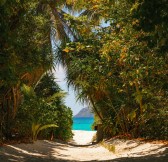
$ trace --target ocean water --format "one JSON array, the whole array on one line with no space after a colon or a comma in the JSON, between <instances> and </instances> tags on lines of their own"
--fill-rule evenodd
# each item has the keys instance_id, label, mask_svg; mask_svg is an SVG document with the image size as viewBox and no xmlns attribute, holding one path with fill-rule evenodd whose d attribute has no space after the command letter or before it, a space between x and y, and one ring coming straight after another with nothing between
<instances>
[{"instance_id":1,"label":"ocean water","mask_svg":"<svg viewBox=\"0 0 168 162\"><path fill-rule=\"evenodd\" d=\"M83 118L78 118L80 117L76 118L73 118L73 125L72 130L83 130L92 131L91 127L94 121L94 118L85 118L87 117Z\"/></svg>"}]
</instances>

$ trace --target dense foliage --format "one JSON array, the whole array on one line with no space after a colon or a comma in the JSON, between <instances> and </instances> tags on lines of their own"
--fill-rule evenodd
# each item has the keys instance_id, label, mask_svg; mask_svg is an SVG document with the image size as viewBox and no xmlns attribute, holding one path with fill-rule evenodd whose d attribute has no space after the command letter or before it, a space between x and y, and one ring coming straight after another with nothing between
<instances>
[{"instance_id":1,"label":"dense foliage","mask_svg":"<svg viewBox=\"0 0 168 162\"><path fill-rule=\"evenodd\" d=\"M67 93L63 92L55 81L55 79L52 73L44 76L38 85L35 89L36 94L41 98L45 99L46 98L45 102L48 106L49 107L40 111L44 111L43 114L42 120L46 120L44 124L56 123L58 127L52 131L54 138L57 138L63 140L70 140L68 139L72 138L72 129L71 131L73 121L72 120L72 110L68 107L66 106L64 102L64 98L66 94ZM45 121L41 121L42 123Z\"/></svg>"},{"instance_id":2,"label":"dense foliage","mask_svg":"<svg viewBox=\"0 0 168 162\"><path fill-rule=\"evenodd\" d=\"M67 29L66 25L61 19L62 15L61 10L67 2L64 0L60 1L46 0L2 0L0 3L0 140L4 137L9 138L11 134L11 126L17 114L18 106L23 102L24 94L20 91L23 84L30 86L34 89L37 84L45 72L53 67L54 63L54 57L53 53L56 52L52 48L52 41L59 40L63 43L67 38L65 28Z\"/></svg>"},{"instance_id":3,"label":"dense foliage","mask_svg":"<svg viewBox=\"0 0 168 162\"><path fill-rule=\"evenodd\" d=\"M83 2L84 12L78 17L66 16L72 26L79 35L78 41L67 43L66 47L60 53L67 56L64 62L66 62L69 84L74 86L78 93L81 100L90 102L96 115L98 116L104 128L105 135L109 136L113 135L124 134L130 135L133 137L140 137L167 139L168 135L168 122L167 118L168 106L168 90L167 83L168 77L167 73L168 63L168 50L167 46L168 40L168 18L166 1L141 1L137 0L133 1L128 1L120 0L118 1L99 0Z\"/></svg>"},{"instance_id":4,"label":"dense foliage","mask_svg":"<svg viewBox=\"0 0 168 162\"><path fill-rule=\"evenodd\" d=\"M20 88L22 83L34 86L41 77L44 72L51 67L52 61L51 47L50 34L50 29L49 27L51 23L49 19L49 13L41 14L40 12L36 12L37 5L37 1L14 1L3 1L4 3L1 2L0 7L0 64L0 114L1 130L4 136L8 137L10 133L10 126L12 121L15 117L17 112L18 107L21 102L21 95Z\"/></svg>"},{"instance_id":5,"label":"dense foliage","mask_svg":"<svg viewBox=\"0 0 168 162\"><path fill-rule=\"evenodd\" d=\"M55 124L59 127L55 128L49 128L45 130L44 130L38 135L42 138L46 137L44 138L50 139L51 137L54 138L58 138L63 140L67 140L71 138L72 137L72 133L71 129L72 125L72 112L70 108L66 107L63 101L63 98L65 95L54 80L53 74L46 74L41 80L37 87L36 88L34 93L30 93L30 91L28 95L25 94L25 99L24 101L19 108L17 115L13 124L14 124L13 128L14 132L11 133L17 133L20 138L26 138L24 137L30 138L32 135L32 124L39 124L44 125L51 124ZM28 91L23 89L23 93L27 93Z\"/></svg>"},{"instance_id":6,"label":"dense foliage","mask_svg":"<svg viewBox=\"0 0 168 162\"><path fill-rule=\"evenodd\" d=\"M67 78L70 85L74 86L80 100L85 101L90 103L96 116L99 120L98 123L102 123L105 136L125 134L135 137L139 137L167 139L168 135L168 121L166 117L168 112L168 88L167 84L168 76L168 12L167 0L153 0L149 1L143 0L42 0L2 0L0 3L0 109L0 140L3 137L10 138L12 132L17 132L22 136L30 136L30 132L32 124L57 124L59 128L50 128L40 133L39 136L44 137L48 137L51 131L54 135L62 139L68 139L72 135L70 130L72 113L70 109L65 106L62 100L63 95L60 91L59 87L55 84L52 76L47 76L40 82L41 78L47 71L53 67L55 59L55 52L57 55L57 59L67 68ZM73 15L66 13L73 9L78 12Z\"/></svg>"}]
</instances>

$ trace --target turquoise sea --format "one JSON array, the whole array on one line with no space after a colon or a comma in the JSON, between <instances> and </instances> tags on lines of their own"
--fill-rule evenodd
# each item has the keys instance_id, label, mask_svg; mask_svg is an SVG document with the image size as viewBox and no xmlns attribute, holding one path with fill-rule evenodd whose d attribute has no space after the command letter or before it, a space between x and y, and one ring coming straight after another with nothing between
<instances>
[{"instance_id":1,"label":"turquoise sea","mask_svg":"<svg viewBox=\"0 0 168 162\"><path fill-rule=\"evenodd\" d=\"M86 118L88 117L83 118L77 117L79 118L73 118L73 126L72 130L83 130L92 131L91 127L94 121L94 118Z\"/></svg>"}]
</instances>

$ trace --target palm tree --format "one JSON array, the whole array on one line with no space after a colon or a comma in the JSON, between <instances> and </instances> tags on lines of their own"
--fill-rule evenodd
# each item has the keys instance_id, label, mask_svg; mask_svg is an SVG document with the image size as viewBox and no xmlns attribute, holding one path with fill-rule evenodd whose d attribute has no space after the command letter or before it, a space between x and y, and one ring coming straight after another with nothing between
<instances>
[{"instance_id":1,"label":"palm tree","mask_svg":"<svg viewBox=\"0 0 168 162\"><path fill-rule=\"evenodd\" d=\"M1 46L0 53L0 77L0 106L1 126L5 127L7 127L3 129L9 131L10 124L10 120L14 119L17 112L17 109L23 97L20 90L22 83L25 83L29 86L35 87L45 72L49 70L53 67L54 61L54 57L51 42L54 36L58 41L59 39L63 45L69 39L68 34L73 32L71 30L67 25L63 15L64 13L62 9L66 7L66 0L59 1L53 0L43 0L39 1L35 1L13 2L1 4L0 21L2 22L1 29L1 33L2 37L0 39ZM7 124L4 126L4 121Z\"/></svg>"}]
</instances>

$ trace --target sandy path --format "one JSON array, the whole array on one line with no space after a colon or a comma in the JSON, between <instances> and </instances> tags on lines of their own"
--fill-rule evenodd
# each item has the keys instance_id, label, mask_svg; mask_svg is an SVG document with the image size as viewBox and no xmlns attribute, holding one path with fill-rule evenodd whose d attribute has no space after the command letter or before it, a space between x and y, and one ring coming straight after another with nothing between
<instances>
[{"instance_id":1,"label":"sandy path","mask_svg":"<svg viewBox=\"0 0 168 162\"><path fill-rule=\"evenodd\" d=\"M154 145L150 144L146 145L144 149L143 144L135 145L131 142L126 143L125 141L120 141L116 142L116 145L113 140L108 142L115 144L117 149L118 152L114 154L98 144L92 145L91 140L95 132L83 131L74 131L74 136L73 140L70 144L64 143L47 141L38 141L33 144L25 144L7 145L3 147L0 147L0 162L45 162L70 161L74 162L81 161L99 161L122 162L133 162L131 161L140 162L168 162L167 148L163 145ZM153 146L153 150L149 149Z\"/></svg>"},{"instance_id":2,"label":"sandy path","mask_svg":"<svg viewBox=\"0 0 168 162\"><path fill-rule=\"evenodd\" d=\"M78 145L83 145L90 144L93 138L96 133L96 131L75 131L74 129L73 134L74 134L73 138L74 139L70 142Z\"/></svg>"}]
</instances>

